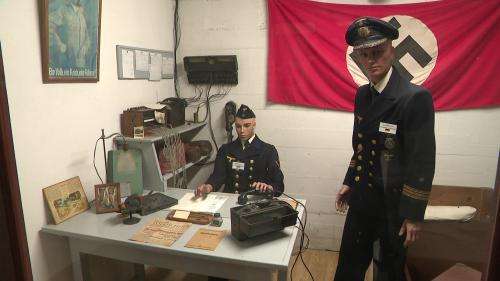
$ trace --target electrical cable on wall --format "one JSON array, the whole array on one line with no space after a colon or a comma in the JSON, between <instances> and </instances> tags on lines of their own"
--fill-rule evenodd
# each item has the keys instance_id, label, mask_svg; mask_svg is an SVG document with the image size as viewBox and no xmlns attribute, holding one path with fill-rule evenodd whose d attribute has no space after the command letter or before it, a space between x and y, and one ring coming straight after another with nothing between
<instances>
[{"instance_id":1,"label":"electrical cable on wall","mask_svg":"<svg viewBox=\"0 0 500 281\"><path fill-rule=\"evenodd\" d=\"M211 94L212 89L214 85L212 84L208 84L206 90L203 90L203 88L196 85L194 88L195 94L194 96L186 99L188 103L188 107L195 107L197 108L196 112L198 112L201 107L205 106L206 110L204 119L200 122L208 122L211 136L211 138L217 150L218 150L218 145L215 139L212 123L212 111L211 104L219 101L225 98L231 91L232 87L226 87L219 85L215 94ZM201 97L204 96L204 98Z\"/></svg>"},{"instance_id":2,"label":"electrical cable on wall","mask_svg":"<svg viewBox=\"0 0 500 281\"><path fill-rule=\"evenodd\" d=\"M213 141L217 151L218 151L218 147L213 130L212 123L212 118L210 102L210 90L212 86L212 84L211 83L206 94L206 98L207 98L206 104L208 119L209 129L212 140Z\"/></svg>"},{"instance_id":3,"label":"electrical cable on wall","mask_svg":"<svg viewBox=\"0 0 500 281\"><path fill-rule=\"evenodd\" d=\"M179 0L175 0L174 17L174 31L173 29L174 37L174 49L173 54L174 58L174 68L173 72L174 88L176 97L180 97L178 87L178 79L177 58L177 52L180 42L181 36L181 32L179 20Z\"/></svg>"},{"instance_id":4,"label":"electrical cable on wall","mask_svg":"<svg viewBox=\"0 0 500 281\"><path fill-rule=\"evenodd\" d=\"M127 149L127 145L125 137L122 134L118 133L114 133L108 136L100 136L96 141L93 154L93 165L97 175L102 183L104 183L99 173L95 163L95 157L97 145L100 140L105 140L111 138L115 136L121 137L123 140L123 146L125 150ZM105 169L107 168L106 166ZM106 153L105 151L104 153Z\"/></svg>"}]
</instances>

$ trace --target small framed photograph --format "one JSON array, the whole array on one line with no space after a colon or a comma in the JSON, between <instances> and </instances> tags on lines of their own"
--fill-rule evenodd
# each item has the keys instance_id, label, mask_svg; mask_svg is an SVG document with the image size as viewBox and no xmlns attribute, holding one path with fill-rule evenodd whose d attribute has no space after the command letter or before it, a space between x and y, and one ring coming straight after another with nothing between
<instances>
[{"instance_id":1,"label":"small framed photograph","mask_svg":"<svg viewBox=\"0 0 500 281\"><path fill-rule=\"evenodd\" d=\"M42 191L47 204L51 212L51 214L55 224L58 224L68 219L89 209L88 201L79 177L78 176L67 180L45 188Z\"/></svg>"},{"instance_id":2,"label":"small framed photograph","mask_svg":"<svg viewBox=\"0 0 500 281\"><path fill-rule=\"evenodd\" d=\"M97 82L99 78L100 29L101 18L101 0L39 0L41 31L42 65L43 83L54 83Z\"/></svg>"},{"instance_id":3,"label":"small framed photograph","mask_svg":"<svg viewBox=\"0 0 500 281\"><path fill-rule=\"evenodd\" d=\"M108 184L101 184L95 186L95 201L96 213L100 214L103 213L115 212L120 211L121 198L120 187L120 183L112 183Z\"/></svg>"},{"instance_id":4,"label":"small framed photograph","mask_svg":"<svg viewBox=\"0 0 500 281\"><path fill-rule=\"evenodd\" d=\"M144 138L145 134L144 130L144 126L140 126L138 127L134 127L134 138Z\"/></svg>"}]
</instances>

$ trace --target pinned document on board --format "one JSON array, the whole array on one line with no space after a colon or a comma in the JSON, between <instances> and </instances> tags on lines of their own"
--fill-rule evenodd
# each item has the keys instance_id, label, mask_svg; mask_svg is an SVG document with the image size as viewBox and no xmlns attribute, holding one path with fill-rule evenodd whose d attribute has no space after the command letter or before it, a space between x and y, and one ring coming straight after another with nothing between
<instances>
[{"instance_id":1,"label":"pinned document on board","mask_svg":"<svg viewBox=\"0 0 500 281\"><path fill-rule=\"evenodd\" d=\"M149 71L149 52L145 51L137 50L135 50L135 56L136 60L135 69L138 71Z\"/></svg>"},{"instance_id":2,"label":"pinned document on board","mask_svg":"<svg viewBox=\"0 0 500 281\"><path fill-rule=\"evenodd\" d=\"M123 49L122 51L121 49L122 61L122 77L125 78L129 79L133 79L135 78L134 65L134 52L130 50L127 50Z\"/></svg>"},{"instance_id":3,"label":"pinned document on board","mask_svg":"<svg viewBox=\"0 0 500 281\"><path fill-rule=\"evenodd\" d=\"M173 57L162 57L162 75L169 75L173 74L174 65L174 61Z\"/></svg>"},{"instance_id":4,"label":"pinned document on board","mask_svg":"<svg viewBox=\"0 0 500 281\"><path fill-rule=\"evenodd\" d=\"M149 80L152 81L160 81L162 77L162 55L158 53L150 53L150 60L151 62L149 66Z\"/></svg>"},{"instance_id":5,"label":"pinned document on board","mask_svg":"<svg viewBox=\"0 0 500 281\"><path fill-rule=\"evenodd\" d=\"M136 80L143 79L153 81L158 81L162 79L173 79L174 64L173 51L168 51L142 48L122 45L117 45L116 48L117 70L118 79L132 79Z\"/></svg>"}]
</instances>

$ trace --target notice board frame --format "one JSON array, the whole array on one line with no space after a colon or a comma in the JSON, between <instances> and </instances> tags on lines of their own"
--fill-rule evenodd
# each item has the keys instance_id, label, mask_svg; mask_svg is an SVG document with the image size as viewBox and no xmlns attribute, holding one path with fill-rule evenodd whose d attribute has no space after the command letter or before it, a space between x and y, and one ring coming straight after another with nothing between
<instances>
[{"instance_id":1,"label":"notice board frame","mask_svg":"<svg viewBox=\"0 0 500 281\"><path fill-rule=\"evenodd\" d=\"M121 45L116 45L117 72L118 78L120 80L145 80L149 79L149 71L140 71L136 69L136 58L135 51L145 51L150 53L161 54L163 58L168 58L173 59L173 52L169 51L153 49L136 47ZM134 57L134 78L124 78L123 75L122 52L122 50L133 51ZM161 79L173 79L173 66L165 75L162 71ZM149 55L149 63L151 63L151 58Z\"/></svg>"}]
</instances>

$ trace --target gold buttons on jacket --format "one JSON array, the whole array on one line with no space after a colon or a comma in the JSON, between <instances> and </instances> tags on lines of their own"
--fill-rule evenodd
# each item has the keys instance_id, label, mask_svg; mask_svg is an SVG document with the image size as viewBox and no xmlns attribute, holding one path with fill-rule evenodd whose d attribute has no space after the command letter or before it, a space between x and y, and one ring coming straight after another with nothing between
<instances>
[{"instance_id":1,"label":"gold buttons on jacket","mask_svg":"<svg viewBox=\"0 0 500 281\"><path fill-rule=\"evenodd\" d=\"M239 193L236 189L235 194L239 194Z\"/></svg>"},{"instance_id":2,"label":"gold buttons on jacket","mask_svg":"<svg viewBox=\"0 0 500 281\"><path fill-rule=\"evenodd\" d=\"M250 161L250 164L253 164L254 162L254 160L252 158Z\"/></svg>"},{"instance_id":3,"label":"gold buttons on jacket","mask_svg":"<svg viewBox=\"0 0 500 281\"><path fill-rule=\"evenodd\" d=\"M372 177L373 177L373 175L370 171L369 173L369 176Z\"/></svg>"},{"instance_id":4,"label":"gold buttons on jacket","mask_svg":"<svg viewBox=\"0 0 500 281\"><path fill-rule=\"evenodd\" d=\"M368 183L368 186L371 188L374 186L370 183Z\"/></svg>"},{"instance_id":5,"label":"gold buttons on jacket","mask_svg":"<svg viewBox=\"0 0 500 281\"><path fill-rule=\"evenodd\" d=\"M357 182L361 181L360 180L360 177L358 176L356 176L354 180Z\"/></svg>"},{"instance_id":6,"label":"gold buttons on jacket","mask_svg":"<svg viewBox=\"0 0 500 281\"><path fill-rule=\"evenodd\" d=\"M373 162L373 161L370 160L369 163L372 167L374 163Z\"/></svg>"},{"instance_id":7,"label":"gold buttons on jacket","mask_svg":"<svg viewBox=\"0 0 500 281\"><path fill-rule=\"evenodd\" d=\"M236 173L235 178L238 179L239 177L238 173L237 175Z\"/></svg>"},{"instance_id":8,"label":"gold buttons on jacket","mask_svg":"<svg viewBox=\"0 0 500 281\"><path fill-rule=\"evenodd\" d=\"M363 134L361 133L359 133L357 134L358 138L362 138L363 136Z\"/></svg>"},{"instance_id":9,"label":"gold buttons on jacket","mask_svg":"<svg viewBox=\"0 0 500 281\"><path fill-rule=\"evenodd\" d=\"M253 167L249 167L249 170L252 171L253 169Z\"/></svg>"},{"instance_id":10,"label":"gold buttons on jacket","mask_svg":"<svg viewBox=\"0 0 500 281\"><path fill-rule=\"evenodd\" d=\"M371 153L372 156L376 156L374 155L376 154L374 150L372 150Z\"/></svg>"},{"instance_id":11,"label":"gold buttons on jacket","mask_svg":"<svg viewBox=\"0 0 500 281\"><path fill-rule=\"evenodd\" d=\"M360 166L358 166L356 167L357 171L361 171L362 169L362 167Z\"/></svg>"},{"instance_id":12,"label":"gold buttons on jacket","mask_svg":"<svg viewBox=\"0 0 500 281\"><path fill-rule=\"evenodd\" d=\"M235 186L237 189L239 187L239 183L235 183L234 187Z\"/></svg>"},{"instance_id":13,"label":"gold buttons on jacket","mask_svg":"<svg viewBox=\"0 0 500 281\"><path fill-rule=\"evenodd\" d=\"M363 145L362 144L358 144L357 147L358 152L362 151L363 149Z\"/></svg>"},{"instance_id":14,"label":"gold buttons on jacket","mask_svg":"<svg viewBox=\"0 0 500 281\"><path fill-rule=\"evenodd\" d=\"M376 143L377 145L377 142L374 138L373 140L372 138L371 143L375 145Z\"/></svg>"},{"instance_id":15,"label":"gold buttons on jacket","mask_svg":"<svg viewBox=\"0 0 500 281\"><path fill-rule=\"evenodd\" d=\"M250 179L253 179L252 175L250 175L249 174L248 179L252 180Z\"/></svg>"},{"instance_id":16,"label":"gold buttons on jacket","mask_svg":"<svg viewBox=\"0 0 500 281\"><path fill-rule=\"evenodd\" d=\"M357 158L358 160L362 160L362 155L358 155Z\"/></svg>"}]
</instances>

